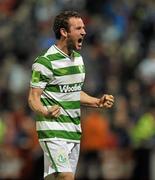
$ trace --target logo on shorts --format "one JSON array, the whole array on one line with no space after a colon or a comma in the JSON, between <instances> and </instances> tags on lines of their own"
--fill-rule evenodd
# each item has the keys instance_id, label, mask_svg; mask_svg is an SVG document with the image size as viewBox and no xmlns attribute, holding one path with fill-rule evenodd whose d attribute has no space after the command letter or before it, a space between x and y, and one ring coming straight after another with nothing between
<instances>
[{"instance_id":1,"label":"logo on shorts","mask_svg":"<svg viewBox=\"0 0 155 180\"><path fill-rule=\"evenodd\" d=\"M67 160L67 158L61 154L58 156L58 162L61 163L65 163Z\"/></svg>"},{"instance_id":2,"label":"logo on shorts","mask_svg":"<svg viewBox=\"0 0 155 180\"><path fill-rule=\"evenodd\" d=\"M59 166L67 166L69 163L68 156L64 149L59 149L56 155L56 164Z\"/></svg>"}]
</instances>

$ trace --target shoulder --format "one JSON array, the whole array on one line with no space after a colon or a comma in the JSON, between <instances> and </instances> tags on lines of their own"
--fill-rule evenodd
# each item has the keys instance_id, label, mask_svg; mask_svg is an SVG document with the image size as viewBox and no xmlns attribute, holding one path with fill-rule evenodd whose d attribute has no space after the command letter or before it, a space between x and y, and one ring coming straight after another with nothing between
<instances>
[{"instance_id":1,"label":"shoulder","mask_svg":"<svg viewBox=\"0 0 155 180\"><path fill-rule=\"evenodd\" d=\"M37 63L41 64L45 64L49 62L49 59L46 57L41 55L39 56L35 59L34 64Z\"/></svg>"},{"instance_id":2,"label":"shoulder","mask_svg":"<svg viewBox=\"0 0 155 180\"><path fill-rule=\"evenodd\" d=\"M52 45L47 51L44 55L44 57L48 59L50 61L52 61L64 59L64 57L55 47L55 45Z\"/></svg>"},{"instance_id":3,"label":"shoulder","mask_svg":"<svg viewBox=\"0 0 155 180\"><path fill-rule=\"evenodd\" d=\"M50 48L44 51L39 55L37 56L34 62L35 63L39 63L44 64L42 63L47 63L51 60L50 59L49 57L53 54L55 54L55 52L53 46L53 44Z\"/></svg>"},{"instance_id":4,"label":"shoulder","mask_svg":"<svg viewBox=\"0 0 155 180\"><path fill-rule=\"evenodd\" d=\"M34 61L33 66L34 67L38 67L36 68L40 67L43 67L44 66L49 69L51 69L51 64L49 59L46 54L47 52L46 50L46 52L41 54L37 57L36 58Z\"/></svg>"}]
</instances>

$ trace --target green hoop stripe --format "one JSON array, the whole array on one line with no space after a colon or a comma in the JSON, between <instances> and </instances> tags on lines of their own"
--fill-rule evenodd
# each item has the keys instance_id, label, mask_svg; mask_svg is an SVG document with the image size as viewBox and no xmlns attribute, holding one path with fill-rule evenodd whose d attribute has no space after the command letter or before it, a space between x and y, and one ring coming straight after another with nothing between
<instances>
[{"instance_id":1,"label":"green hoop stripe","mask_svg":"<svg viewBox=\"0 0 155 180\"><path fill-rule=\"evenodd\" d=\"M45 82L47 82L51 79L46 76L42 74L40 76L40 81Z\"/></svg>"},{"instance_id":2,"label":"green hoop stripe","mask_svg":"<svg viewBox=\"0 0 155 180\"><path fill-rule=\"evenodd\" d=\"M68 116L62 115L61 115L57 118L50 118L39 115L36 116L36 121L47 121L52 122L50 121L54 122L67 123L72 123L76 125L79 125L80 123L80 117L72 118Z\"/></svg>"},{"instance_id":3,"label":"green hoop stripe","mask_svg":"<svg viewBox=\"0 0 155 180\"><path fill-rule=\"evenodd\" d=\"M43 82L47 82L51 79L49 78L45 75L42 74L38 71L32 71L32 78L31 78L33 83Z\"/></svg>"},{"instance_id":4,"label":"green hoop stripe","mask_svg":"<svg viewBox=\"0 0 155 180\"><path fill-rule=\"evenodd\" d=\"M41 56L39 56L35 61L35 63L37 63L41 64L50 70L52 70L52 66L50 60L48 58Z\"/></svg>"},{"instance_id":5,"label":"green hoop stripe","mask_svg":"<svg viewBox=\"0 0 155 180\"><path fill-rule=\"evenodd\" d=\"M56 54L47 55L46 57L51 61L61 60L65 58L66 58L66 57L59 53L54 53Z\"/></svg>"},{"instance_id":6,"label":"green hoop stripe","mask_svg":"<svg viewBox=\"0 0 155 180\"><path fill-rule=\"evenodd\" d=\"M45 146L49 155L51 161L53 166L54 166L55 171L58 172L58 169L55 162L54 163L54 159L53 159L47 144L47 142L43 142L45 143Z\"/></svg>"},{"instance_id":7,"label":"green hoop stripe","mask_svg":"<svg viewBox=\"0 0 155 180\"><path fill-rule=\"evenodd\" d=\"M59 85L47 85L45 89L45 91L48 90L46 91L56 92L60 92L60 90Z\"/></svg>"},{"instance_id":8,"label":"green hoop stripe","mask_svg":"<svg viewBox=\"0 0 155 180\"><path fill-rule=\"evenodd\" d=\"M69 75L76 74L85 73L85 70L84 65L79 65L81 66L73 66L62 68L57 69L53 69L53 74L56 76L60 76Z\"/></svg>"},{"instance_id":9,"label":"green hoop stripe","mask_svg":"<svg viewBox=\"0 0 155 180\"><path fill-rule=\"evenodd\" d=\"M80 107L80 101L60 101L58 102L53 99L41 98L41 103L42 101L43 105L48 106L56 105L56 104L64 108L65 109L79 109Z\"/></svg>"},{"instance_id":10,"label":"green hoop stripe","mask_svg":"<svg viewBox=\"0 0 155 180\"><path fill-rule=\"evenodd\" d=\"M81 132L69 132L61 130L41 130L37 131L39 139L55 138L55 137L63 139L76 140L80 140L81 136Z\"/></svg>"}]
</instances>

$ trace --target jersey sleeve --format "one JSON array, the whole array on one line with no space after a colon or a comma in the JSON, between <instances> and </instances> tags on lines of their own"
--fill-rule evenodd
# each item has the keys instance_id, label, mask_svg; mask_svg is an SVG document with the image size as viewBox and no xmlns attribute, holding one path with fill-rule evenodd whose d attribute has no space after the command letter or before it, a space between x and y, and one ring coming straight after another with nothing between
<instances>
[{"instance_id":1,"label":"jersey sleeve","mask_svg":"<svg viewBox=\"0 0 155 180\"><path fill-rule=\"evenodd\" d=\"M50 60L49 60L45 57L38 57L35 61L33 65L32 66L32 74L30 84L31 87L40 88L44 89L47 84L53 79L53 75L52 68Z\"/></svg>"}]
</instances>

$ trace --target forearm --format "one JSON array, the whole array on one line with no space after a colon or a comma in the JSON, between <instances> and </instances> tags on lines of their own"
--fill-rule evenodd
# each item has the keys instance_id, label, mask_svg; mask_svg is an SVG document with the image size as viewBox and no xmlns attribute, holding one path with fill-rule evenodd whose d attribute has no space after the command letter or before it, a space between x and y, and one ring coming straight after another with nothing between
<instances>
[{"instance_id":1,"label":"forearm","mask_svg":"<svg viewBox=\"0 0 155 180\"><path fill-rule=\"evenodd\" d=\"M30 89L28 100L28 103L30 107L35 113L40 114L45 116L48 115L48 109L42 105L41 101L40 100L41 92L39 91L33 90L35 89Z\"/></svg>"},{"instance_id":2,"label":"forearm","mask_svg":"<svg viewBox=\"0 0 155 180\"><path fill-rule=\"evenodd\" d=\"M40 114L46 116L48 115L48 111L46 107L44 107L40 101L34 98L33 100L33 98L29 98L28 102L30 107L35 113Z\"/></svg>"},{"instance_id":3,"label":"forearm","mask_svg":"<svg viewBox=\"0 0 155 180\"><path fill-rule=\"evenodd\" d=\"M93 97L87 94L83 91L81 91L80 96L80 101L82 105L84 105L94 107L99 107L99 105L100 99L95 97Z\"/></svg>"}]
</instances>

